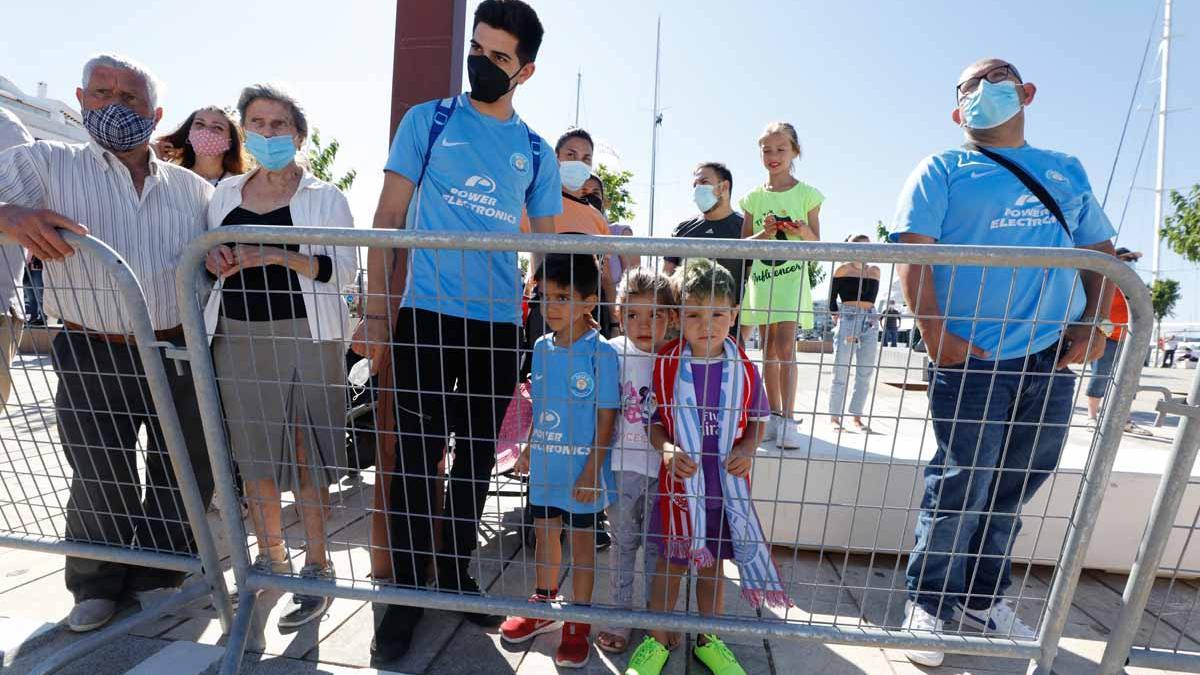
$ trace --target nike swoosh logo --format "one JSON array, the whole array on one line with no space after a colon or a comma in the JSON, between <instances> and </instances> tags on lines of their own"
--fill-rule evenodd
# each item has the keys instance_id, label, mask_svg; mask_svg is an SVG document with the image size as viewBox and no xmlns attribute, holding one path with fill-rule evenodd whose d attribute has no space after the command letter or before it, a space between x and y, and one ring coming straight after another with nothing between
<instances>
[{"instance_id":1,"label":"nike swoosh logo","mask_svg":"<svg viewBox=\"0 0 1200 675\"><path fill-rule=\"evenodd\" d=\"M447 139L443 139L441 143L442 146L447 148L460 146L469 144L469 142L451 142Z\"/></svg>"},{"instance_id":2,"label":"nike swoosh logo","mask_svg":"<svg viewBox=\"0 0 1200 675\"><path fill-rule=\"evenodd\" d=\"M1000 172L997 170L990 171L973 171L970 176L973 180L979 178L994 174Z\"/></svg>"}]
</instances>

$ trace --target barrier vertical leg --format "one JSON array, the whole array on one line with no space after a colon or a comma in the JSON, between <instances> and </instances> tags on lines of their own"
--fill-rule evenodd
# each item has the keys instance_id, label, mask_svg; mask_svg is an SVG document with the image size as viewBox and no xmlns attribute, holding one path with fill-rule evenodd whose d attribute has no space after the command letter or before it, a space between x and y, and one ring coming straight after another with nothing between
<instances>
[{"instance_id":1,"label":"barrier vertical leg","mask_svg":"<svg viewBox=\"0 0 1200 675\"><path fill-rule=\"evenodd\" d=\"M1142 540L1123 595L1120 615L1107 644L1100 667L1100 672L1109 675L1119 673L1124 667L1155 581L1158 568L1188 484L1200 447L1200 371L1197 371L1186 405L1175 404L1179 408L1168 411L1181 415L1181 423L1167 463L1167 470L1157 492L1150 515L1149 526Z\"/></svg>"}]
</instances>

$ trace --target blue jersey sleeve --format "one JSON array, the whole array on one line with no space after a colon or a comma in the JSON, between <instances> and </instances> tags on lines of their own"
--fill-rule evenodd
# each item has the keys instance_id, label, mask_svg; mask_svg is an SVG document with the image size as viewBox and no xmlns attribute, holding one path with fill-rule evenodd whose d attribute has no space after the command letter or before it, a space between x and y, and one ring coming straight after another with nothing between
<instances>
[{"instance_id":1,"label":"blue jersey sleeve","mask_svg":"<svg viewBox=\"0 0 1200 675\"><path fill-rule=\"evenodd\" d=\"M947 209L949 184L948 175L942 162L934 155L922 161L911 174L899 196L891 230L889 234L889 241L898 242L900 234L909 233L928 236L936 240L942 239L943 223Z\"/></svg>"},{"instance_id":2,"label":"blue jersey sleeve","mask_svg":"<svg viewBox=\"0 0 1200 675\"><path fill-rule=\"evenodd\" d=\"M552 151L553 145L542 139L542 153L536 181L530 194L526 206L527 213L530 218L556 216L563 213L563 206L561 193L562 189L558 163Z\"/></svg>"},{"instance_id":3,"label":"blue jersey sleeve","mask_svg":"<svg viewBox=\"0 0 1200 675\"><path fill-rule=\"evenodd\" d=\"M619 367L619 359L615 349L607 343L598 344L596 359L596 366L597 392L596 397L598 409L619 409L621 405Z\"/></svg>"},{"instance_id":4,"label":"blue jersey sleeve","mask_svg":"<svg viewBox=\"0 0 1200 675\"><path fill-rule=\"evenodd\" d=\"M1071 158L1073 181L1082 188L1082 203L1073 237L1077 246L1090 246L1111 239L1116 236L1116 231L1094 194L1085 170L1077 159Z\"/></svg>"},{"instance_id":5,"label":"blue jersey sleeve","mask_svg":"<svg viewBox=\"0 0 1200 675\"><path fill-rule=\"evenodd\" d=\"M436 107L437 101L414 106L403 117L394 137L384 169L402 176L416 184L421 178L428 142L428 137L432 123L432 112Z\"/></svg>"}]
</instances>

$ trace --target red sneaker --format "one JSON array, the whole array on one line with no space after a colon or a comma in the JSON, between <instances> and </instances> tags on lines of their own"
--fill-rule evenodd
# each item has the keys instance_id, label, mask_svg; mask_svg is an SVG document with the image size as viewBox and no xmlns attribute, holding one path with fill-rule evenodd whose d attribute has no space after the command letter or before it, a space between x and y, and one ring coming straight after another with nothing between
<instances>
[{"instance_id":1,"label":"red sneaker","mask_svg":"<svg viewBox=\"0 0 1200 675\"><path fill-rule=\"evenodd\" d=\"M561 641L555 655L555 662L557 666L567 668L582 668L588 663L590 656L590 624L573 622L565 622L563 626Z\"/></svg>"},{"instance_id":2,"label":"red sneaker","mask_svg":"<svg viewBox=\"0 0 1200 675\"><path fill-rule=\"evenodd\" d=\"M534 638L538 635L555 631L561 626L562 622L549 619L532 618L513 616L507 618L500 626L501 639L507 643L513 644L522 643ZM535 595L530 598L530 602L548 602L551 598Z\"/></svg>"}]
</instances>

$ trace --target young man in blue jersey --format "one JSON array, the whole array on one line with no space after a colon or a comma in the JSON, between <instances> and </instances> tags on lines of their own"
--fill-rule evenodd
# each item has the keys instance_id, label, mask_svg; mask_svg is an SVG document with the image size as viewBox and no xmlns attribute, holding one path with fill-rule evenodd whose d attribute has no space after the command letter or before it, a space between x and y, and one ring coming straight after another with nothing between
<instances>
[{"instance_id":1,"label":"young man in blue jersey","mask_svg":"<svg viewBox=\"0 0 1200 675\"><path fill-rule=\"evenodd\" d=\"M1030 640L1036 632L1017 617L1010 596L1012 544L1020 528L1019 510L1056 468L1073 408L1074 380L1066 366L1096 360L1103 352L1105 337L1098 329L1097 317L1107 317L1109 299L1098 274L1070 270L903 265L897 268L906 302L912 308L932 361L929 400L938 450L924 472L925 489L906 576L909 599L904 626L917 632L937 632L961 622L997 636ZM1025 142L1025 108L1033 102L1037 88L1023 81L1016 67L1000 59L985 59L965 69L956 86L957 106L951 118L964 129L967 144L926 158L915 168L900 196L890 239L904 243L1083 248L1112 253L1114 230L1095 197L1081 163L1073 156L1032 147ZM911 650L906 656L920 665L937 666L944 660L941 651Z\"/></svg>"},{"instance_id":2,"label":"young man in blue jersey","mask_svg":"<svg viewBox=\"0 0 1200 675\"><path fill-rule=\"evenodd\" d=\"M453 593L480 594L480 588L467 572L494 462L496 431L517 380L522 288L516 253L421 249L386 251L372 248L369 258L369 292L364 320L354 348L378 363L391 354L395 374L398 442L395 472L388 491L389 538L396 585L418 589L426 584L426 563L435 554L437 587ZM478 232L518 233L523 208L528 212L534 233L554 233L554 216L562 212L558 167L550 147L515 114L512 101L515 91L532 77L544 30L534 10L519 0L484 0L476 10L467 66L471 93L415 106L404 116L393 141L373 227L463 234ZM390 661L408 652L422 608L388 605L371 648L379 661ZM437 467L450 434L455 433L455 459L447 488L443 517L435 521L431 515ZM468 618L480 625L499 625L500 617L469 613ZM434 527L443 533L441 550L433 551ZM387 288L393 273L404 281L401 288Z\"/></svg>"}]
</instances>

